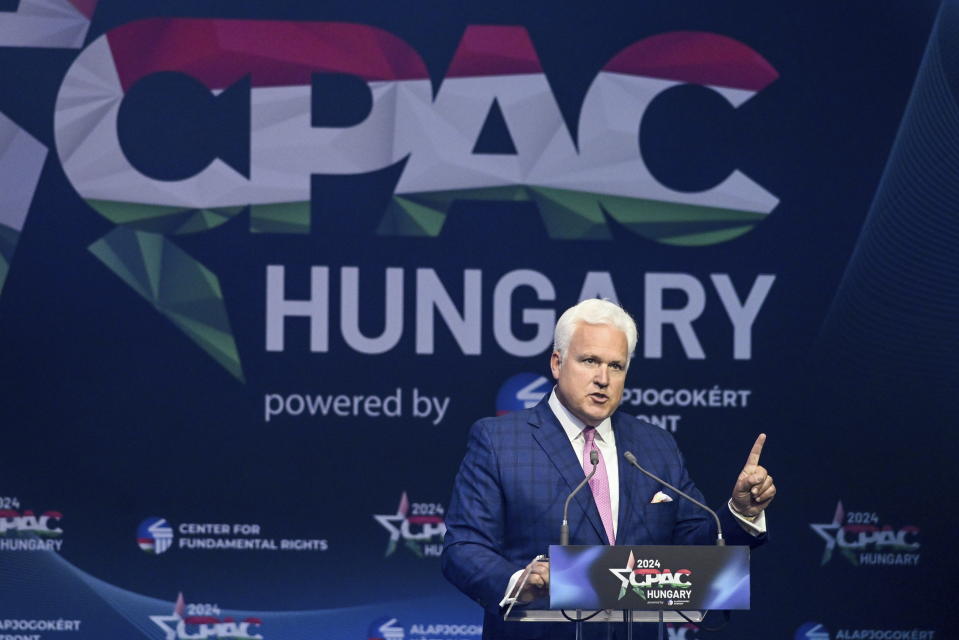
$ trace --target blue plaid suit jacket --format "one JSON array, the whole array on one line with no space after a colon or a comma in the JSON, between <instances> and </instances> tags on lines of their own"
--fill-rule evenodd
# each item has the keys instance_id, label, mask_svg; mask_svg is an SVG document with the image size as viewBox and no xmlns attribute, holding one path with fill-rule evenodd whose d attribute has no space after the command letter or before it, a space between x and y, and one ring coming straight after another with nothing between
<instances>
[{"instance_id":1,"label":"blue plaid suit jacket","mask_svg":"<svg viewBox=\"0 0 959 640\"><path fill-rule=\"evenodd\" d=\"M503 623L498 609L510 577L538 554L547 554L549 544L557 544L564 500L585 475L566 434L545 400L533 408L475 422L470 431L466 455L457 474L446 520L447 529L441 565L447 579L486 609L484 637L547 637L541 626L531 623ZM623 545L668 544L714 544L716 525L709 515L634 469L621 457L624 451L632 451L642 466L703 502L702 495L687 474L684 461L672 436L663 430L626 414L615 413L612 418L619 468L619 507L616 542ZM608 544L597 507L587 486L571 501L569 516L571 545ZM719 511L727 543L756 546L765 540L745 533L724 505ZM649 503L660 489L673 498L673 502Z\"/></svg>"}]
</instances>

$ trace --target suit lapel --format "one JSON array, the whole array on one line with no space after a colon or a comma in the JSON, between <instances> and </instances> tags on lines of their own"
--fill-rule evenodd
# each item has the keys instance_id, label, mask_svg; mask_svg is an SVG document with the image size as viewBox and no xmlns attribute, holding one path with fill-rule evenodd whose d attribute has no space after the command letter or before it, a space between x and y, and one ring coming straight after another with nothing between
<instances>
[{"instance_id":1,"label":"suit lapel","mask_svg":"<svg viewBox=\"0 0 959 640\"><path fill-rule=\"evenodd\" d=\"M645 504L655 492L653 481L629 464L623 455L626 451L631 451L645 468L649 468L648 462L644 460L645 448L635 432L629 428L618 415L614 413L612 422L616 443L619 474L619 510L617 526L617 540L622 540L621 544L639 544L643 540L652 540L653 536L648 527L644 512Z\"/></svg>"},{"instance_id":2,"label":"suit lapel","mask_svg":"<svg viewBox=\"0 0 959 640\"><path fill-rule=\"evenodd\" d=\"M548 405L546 398L532 412L529 422L532 427L532 435L566 483L570 492L584 479L585 475L580 461L577 459L566 433ZM575 522L575 511L577 507L585 515L600 540L606 540L605 528L603 526L589 486L584 486L570 504L570 523Z\"/></svg>"}]
</instances>

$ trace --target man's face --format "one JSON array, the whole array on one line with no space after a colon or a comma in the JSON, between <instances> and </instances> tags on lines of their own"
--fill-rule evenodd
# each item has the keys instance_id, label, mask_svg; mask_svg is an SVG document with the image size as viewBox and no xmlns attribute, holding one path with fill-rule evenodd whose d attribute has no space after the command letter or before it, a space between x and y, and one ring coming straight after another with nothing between
<instances>
[{"instance_id":1,"label":"man's face","mask_svg":"<svg viewBox=\"0 0 959 640\"><path fill-rule=\"evenodd\" d=\"M557 383L556 390L561 403L588 426L596 426L615 411L620 403L623 391L626 371L628 350L626 337L623 332L609 325L596 325L579 323L574 331L565 359L561 358L559 352L554 351L551 357L551 371Z\"/></svg>"}]
</instances>

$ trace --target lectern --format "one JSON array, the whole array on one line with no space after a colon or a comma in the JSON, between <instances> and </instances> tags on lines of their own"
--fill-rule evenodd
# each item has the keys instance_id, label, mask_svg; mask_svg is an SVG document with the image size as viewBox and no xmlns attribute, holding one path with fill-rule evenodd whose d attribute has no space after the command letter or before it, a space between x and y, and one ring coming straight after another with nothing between
<instances>
[{"instance_id":1,"label":"lectern","mask_svg":"<svg viewBox=\"0 0 959 640\"><path fill-rule=\"evenodd\" d=\"M750 603L749 549L745 546L570 546L552 545L549 550L550 576L548 608L509 607L504 618L509 621L557 622L574 620L579 638L582 622L622 622L627 625L627 637L632 638L632 622L659 622L661 638L663 622L702 621L702 610L748 610Z\"/></svg>"}]
</instances>

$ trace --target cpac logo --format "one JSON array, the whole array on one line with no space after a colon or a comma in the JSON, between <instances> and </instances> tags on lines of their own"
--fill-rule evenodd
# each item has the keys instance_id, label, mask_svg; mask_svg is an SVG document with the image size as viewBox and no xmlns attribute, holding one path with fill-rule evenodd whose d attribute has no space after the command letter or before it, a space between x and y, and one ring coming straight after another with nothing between
<instances>
[{"instance_id":1,"label":"cpac logo","mask_svg":"<svg viewBox=\"0 0 959 640\"><path fill-rule=\"evenodd\" d=\"M186 605L182 593L179 593L172 615L152 615L149 619L163 630L166 640L204 640L208 638L223 638L251 640L263 640L263 635L253 632L252 627L259 627L262 623L261 619L253 617L247 617L238 621L230 617L221 618L209 615L190 615L188 610L198 605Z\"/></svg>"},{"instance_id":2,"label":"cpac logo","mask_svg":"<svg viewBox=\"0 0 959 640\"><path fill-rule=\"evenodd\" d=\"M685 587L690 586L689 577L692 571L685 569L681 569L676 571L653 569L635 569L628 574L628 579L618 573L624 571L621 569L611 570L625 583L633 587L648 588L654 586L664 586Z\"/></svg>"},{"instance_id":3,"label":"cpac logo","mask_svg":"<svg viewBox=\"0 0 959 640\"><path fill-rule=\"evenodd\" d=\"M374 519L389 532L390 536L385 555L387 557L393 554L400 539L404 541L405 546L418 557L438 557L442 551L442 540L446 532L446 526L443 519L444 507L436 503L410 502L405 491L401 495L396 514L390 515L373 515Z\"/></svg>"},{"instance_id":4,"label":"cpac logo","mask_svg":"<svg viewBox=\"0 0 959 640\"><path fill-rule=\"evenodd\" d=\"M831 560L833 553L837 548L853 565L917 565L920 557L918 551L921 546L917 539L921 529L910 525L896 528L890 525L880 525L878 515L874 512L852 512L846 513L841 501L838 501L832 523L810 524L811 529L826 542L821 562L822 566Z\"/></svg>"},{"instance_id":5,"label":"cpac logo","mask_svg":"<svg viewBox=\"0 0 959 640\"><path fill-rule=\"evenodd\" d=\"M206 232L244 213L257 235L311 233L312 177L380 173L381 182L392 180L376 230L379 235L439 237L453 203L460 200L534 202L550 239L612 240L609 222L657 242L686 246L720 243L747 233L776 207L779 199L734 167L715 185L699 191L679 191L663 184L649 168L639 146L644 118L656 98L683 84L701 87L735 110L774 82L779 74L758 52L731 38L706 32L670 32L644 38L623 49L598 70L583 99L575 127L567 125L526 29L518 26L468 26L441 82L434 87L425 62L409 44L383 29L361 24L203 19L149 19L120 26L91 42L75 59L60 88L53 118L56 147L65 175L83 199L117 227L88 247L92 253L233 375L245 380L219 277L167 236ZM311 350L324 351L325 328L319 309L291 300L292 315L311 315ZM484 149L481 141L488 122L501 121L513 148L509 153ZM350 81L363 100L335 102L339 92L313 88L332 78ZM213 123L185 141L166 131L201 113ZM187 146L167 168L151 165L157 147L174 139ZM157 143L139 150L123 131L147 132ZM176 107L156 112L157 92L176 91ZM387 333L379 340L357 339L370 349L386 350L399 334ZM319 306L323 290L321 267L315 267L314 299ZM242 131L216 130L222 121L242 122ZM276 350L276 332L268 334L268 350ZM354 267L343 267L343 278L351 279ZM403 275L390 268L391 283ZM273 285L283 272L270 271Z\"/></svg>"},{"instance_id":6,"label":"cpac logo","mask_svg":"<svg viewBox=\"0 0 959 640\"><path fill-rule=\"evenodd\" d=\"M48 537L60 536L63 532L57 525L63 516L59 511L47 511L38 517L30 510L26 510L21 513L13 509L2 509L0 513L0 535L5 535L9 532L15 532L19 534L25 534L30 533Z\"/></svg>"},{"instance_id":7,"label":"cpac logo","mask_svg":"<svg viewBox=\"0 0 959 640\"><path fill-rule=\"evenodd\" d=\"M381 235L438 236L453 202L461 199L535 202L550 238L612 239L605 216L647 238L675 245L705 245L725 241L747 232L777 206L779 199L736 168L711 188L694 192L673 190L657 179L645 162L638 140L645 113L656 98L675 86L694 84L716 93L734 110L771 84L779 74L759 53L735 39L707 32L669 32L641 39L614 55L598 72L581 102L575 140L563 117L526 28L518 26L468 26L439 86L434 89L425 62L409 44L385 30L362 24L201 19L148 19L117 27L86 46L69 69L58 94L55 118L57 151L70 182L91 206L114 223L133 229L168 234L195 233L221 224L249 206L251 231L275 233L310 232L311 175L360 175L392 167L398 172L392 198L377 230ZM158 140L163 141L162 120L216 108L249 123L248 139L230 141L230 152L214 149L181 176L150 168L121 137L121 118L136 118L135 108L124 110L126 100L148 109L152 98L143 95L160 74L175 76L194 101L160 117ZM314 94L314 74L346 76L363 97L351 112L327 116L329 93ZM484 151L479 138L493 116L507 128L514 152Z\"/></svg>"},{"instance_id":8,"label":"cpac logo","mask_svg":"<svg viewBox=\"0 0 959 640\"><path fill-rule=\"evenodd\" d=\"M686 600L691 593L690 570L684 569L673 571L669 569L659 569L659 560L636 560L630 551L625 568L608 570L621 581L619 599L624 598L628 588L645 600L647 596Z\"/></svg>"}]
</instances>

